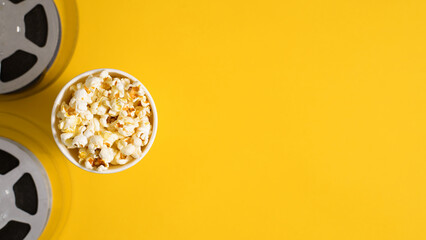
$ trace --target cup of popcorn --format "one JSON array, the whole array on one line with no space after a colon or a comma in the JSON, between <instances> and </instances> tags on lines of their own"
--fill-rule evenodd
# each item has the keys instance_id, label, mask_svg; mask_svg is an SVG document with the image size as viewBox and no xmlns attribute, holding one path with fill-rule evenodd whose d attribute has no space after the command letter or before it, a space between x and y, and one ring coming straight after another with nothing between
<instances>
[{"instance_id":1,"label":"cup of popcorn","mask_svg":"<svg viewBox=\"0 0 426 240\"><path fill-rule=\"evenodd\" d=\"M150 94L140 81L129 74L119 70L111 69L96 69L79 75L67 83L59 93L54 103L51 118L51 126L54 139L62 153L75 165L87 171L95 173L115 173L126 169L136 164L146 155L153 143L156 135L158 122L155 104Z\"/></svg>"}]
</instances>

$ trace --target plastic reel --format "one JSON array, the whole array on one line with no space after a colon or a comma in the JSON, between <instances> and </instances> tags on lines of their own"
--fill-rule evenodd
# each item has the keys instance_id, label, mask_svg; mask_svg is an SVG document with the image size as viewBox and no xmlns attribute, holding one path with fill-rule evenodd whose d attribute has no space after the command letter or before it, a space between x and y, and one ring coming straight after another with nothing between
<instances>
[{"instance_id":1,"label":"plastic reel","mask_svg":"<svg viewBox=\"0 0 426 240\"><path fill-rule=\"evenodd\" d=\"M43 231L48 220L51 207L51 201L52 197L50 183L47 175L41 164L35 156L28 150L21 145L5 138L0 137L0 233L0 239L37 239Z\"/></svg>"},{"instance_id":2,"label":"plastic reel","mask_svg":"<svg viewBox=\"0 0 426 240\"><path fill-rule=\"evenodd\" d=\"M51 193L52 197L51 208L49 219L42 234L38 239L61 239L61 233L65 226L68 219L71 207L72 193L72 181L67 166L68 162L63 156L55 144L51 136L47 134L49 125L46 124L46 129L30 120L24 117L9 113L0 112L0 137L10 139L18 143L28 149L31 153L37 157L43 167L41 169L46 172L50 181ZM0 230L5 223L1 222ZM0 173L0 183L3 177ZM33 238L24 238L28 240ZM42 195L38 194L39 198ZM0 193L2 192L0 186ZM8 174L7 172L4 176ZM1 237L0 239L5 239Z\"/></svg>"},{"instance_id":3,"label":"plastic reel","mask_svg":"<svg viewBox=\"0 0 426 240\"><path fill-rule=\"evenodd\" d=\"M0 0L0 90L0 94L8 93L16 91L25 87L39 79L42 74L49 68L55 58L58 51L61 33L61 27L58 12L54 3L52 0Z\"/></svg>"}]
</instances>

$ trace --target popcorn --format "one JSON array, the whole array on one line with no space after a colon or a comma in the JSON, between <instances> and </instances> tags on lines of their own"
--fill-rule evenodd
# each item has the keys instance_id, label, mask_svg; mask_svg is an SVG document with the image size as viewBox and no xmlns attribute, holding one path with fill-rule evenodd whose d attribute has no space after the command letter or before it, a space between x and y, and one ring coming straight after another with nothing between
<instances>
[{"instance_id":1,"label":"popcorn","mask_svg":"<svg viewBox=\"0 0 426 240\"><path fill-rule=\"evenodd\" d=\"M120 111L119 114L120 117L127 117L128 115L127 111Z\"/></svg>"},{"instance_id":2,"label":"popcorn","mask_svg":"<svg viewBox=\"0 0 426 240\"><path fill-rule=\"evenodd\" d=\"M80 164L84 158L85 159L90 156L90 154L87 149L88 148L80 148L79 151L78 157L80 161L79 160Z\"/></svg>"},{"instance_id":3,"label":"popcorn","mask_svg":"<svg viewBox=\"0 0 426 240\"><path fill-rule=\"evenodd\" d=\"M134 158L137 159L141 157L142 156L142 152L140 147L136 147L138 148L135 148L135 151L130 155Z\"/></svg>"},{"instance_id":4,"label":"popcorn","mask_svg":"<svg viewBox=\"0 0 426 240\"><path fill-rule=\"evenodd\" d=\"M95 76L88 76L84 83L78 83L70 87L73 94L69 101L62 103L56 114L59 121L58 127L61 132L61 140L66 147L70 149L77 148L79 163L89 169L93 169L97 171L106 171L110 166L126 164L131 161L142 157L143 147L146 146L152 133L151 114L151 107L142 84L137 81L132 81L127 78L112 78L106 70Z\"/></svg>"},{"instance_id":5,"label":"popcorn","mask_svg":"<svg viewBox=\"0 0 426 240\"><path fill-rule=\"evenodd\" d=\"M102 147L103 145L103 140L102 136L98 135L93 135L95 136L90 137L88 147L89 152L94 154L96 149L98 149Z\"/></svg>"},{"instance_id":6,"label":"popcorn","mask_svg":"<svg viewBox=\"0 0 426 240\"><path fill-rule=\"evenodd\" d=\"M88 102L86 103L91 103L92 101L89 95L85 89L80 89L78 90L74 93L74 97L72 97L79 101Z\"/></svg>"},{"instance_id":7,"label":"popcorn","mask_svg":"<svg viewBox=\"0 0 426 240\"><path fill-rule=\"evenodd\" d=\"M127 137L132 135L135 131L135 127L136 128L139 126L137 121L131 117L125 117L119 116L114 126L118 132L122 135Z\"/></svg>"},{"instance_id":8,"label":"popcorn","mask_svg":"<svg viewBox=\"0 0 426 240\"><path fill-rule=\"evenodd\" d=\"M102 99L101 103L106 107L111 108L111 104L108 98L103 98L105 99ZM108 97L108 91L105 91L105 92L107 95Z\"/></svg>"},{"instance_id":9,"label":"popcorn","mask_svg":"<svg viewBox=\"0 0 426 240\"><path fill-rule=\"evenodd\" d=\"M58 128L64 132L71 133L75 131L77 125L80 123L81 119L78 117L74 115L69 116L71 117L67 117L60 121Z\"/></svg>"},{"instance_id":10,"label":"popcorn","mask_svg":"<svg viewBox=\"0 0 426 240\"><path fill-rule=\"evenodd\" d=\"M145 97L147 96L143 96L143 99L141 100L141 104L144 108L145 107L149 106L149 102L147 98Z\"/></svg>"},{"instance_id":11,"label":"popcorn","mask_svg":"<svg viewBox=\"0 0 426 240\"><path fill-rule=\"evenodd\" d=\"M62 120L63 119L67 117L70 117L71 116L73 111L75 110L71 108L64 102L63 102L60 107L60 110L58 111L56 116L60 119Z\"/></svg>"},{"instance_id":12,"label":"popcorn","mask_svg":"<svg viewBox=\"0 0 426 240\"><path fill-rule=\"evenodd\" d=\"M113 149L108 147L103 147L101 150L99 155L101 159L102 159L106 162L108 163L112 161L114 159L115 155L115 153Z\"/></svg>"},{"instance_id":13,"label":"popcorn","mask_svg":"<svg viewBox=\"0 0 426 240\"><path fill-rule=\"evenodd\" d=\"M101 84L101 83L103 80L102 78L98 77L89 76L85 83L85 87L92 91L94 91L96 89L100 88Z\"/></svg>"},{"instance_id":14,"label":"popcorn","mask_svg":"<svg viewBox=\"0 0 426 240\"><path fill-rule=\"evenodd\" d=\"M131 144L127 144L124 148L121 149L121 151L124 155L129 156L127 155L131 155L135 152L136 148L135 145Z\"/></svg>"},{"instance_id":15,"label":"popcorn","mask_svg":"<svg viewBox=\"0 0 426 240\"><path fill-rule=\"evenodd\" d=\"M144 121L141 127L137 128L136 135L138 137L142 139L143 141L143 145L146 145L149 139L149 137L151 133L151 126L148 121Z\"/></svg>"},{"instance_id":16,"label":"popcorn","mask_svg":"<svg viewBox=\"0 0 426 240\"><path fill-rule=\"evenodd\" d=\"M109 126L107 122L108 117L110 116L108 115L103 115L102 117L101 115L100 122L101 126L107 128Z\"/></svg>"},{"instance_id":17,"label":"popcorn","mask_svg":"<svg viewBox=\"0 0 426 240\"><path fill-rule=\"evenodd\" d=\"M114 143L114 142L120 138L121 137L117 134L113 133L109 131L105 131L104 133L103 131L103 136L102 136L104 140L104 145L108 146L106 147L111 147Z\"/></svg>"},{"instance_id":18,"label":"popcorn","mask_svg":"<svg viewBox=\"0 0 426 240\"><path fill-rule=\"evenodd\" d=\"M114 98L123 98L125 94L124 95L125 89L124 91L124 86L123 82L119 81L118 80L114 86L112 86L112 88L111 93Z\"/></svg>"},{"instance_id":19,"label":"popcorn","mask_svg":"<svg viewBox=\"0 0 426 240\"><path fill-rule=\"evenodd\" d=\"M97 118L93 118L89 123L87 126L87 129L93 131L91 132L96 132L100 131L100 127L101 128L99 120Z\"/></svg>"},{"instance_id":20,"label":"popcorn","mask_svg":"<svg viewBox=\"0 0 426 240\"><path fill-rule=\"evenodd\" d=\"M97 114L97 111L99 107L99 102L95 102L91 105L90 112L93 114Z\"/></svg>"},{"instance_id":21,"label":"popcorn","mask_svg":"<svg viewBox=\"0 0 426 240\"><path fill-rule=\"evenodd\" d=\"M86 146L88 142L87 138L82 134L81 134L77 136L73 139L72 145L78 148L81 148Z\"/></svg>"},{"instance_id":22,"label":"popcorn","mask_svg":"<svg viewBox=\"0 0 426 240\"><path fill-rule=\"evenodd\" d=\"M82 119L84 125L88 125L89 121L93 119L93 115L88 109L87 111L81 112L80 111L80 115Z\"/></svg>"},{"instance_id":23,"label":"popcorn","mask_svg":"<svg viewBox=\"0 0 426 240\"><path fill-rule=\"evenodd\" d=\"M65 145L66 146L69 148L73 148L72 141L73 143L73 139L71 138L75 135L72 133L62 133L60 136L61 140Z\"/></svg>"},{"instance_id":24,"label":"popcorn","mask_svg":"<svg viewBox=\"0 0 426 240\"><path fill-rule=\"evenodd\" d=\"M102 71L100 74L100 78L105 79L107 78L112 79L109 75L110 74L106 71Z\"/></svg>"},{"instance_id":25,"label":"popcorn","mask_svg":"<svg viewBox=\"0 0 426 240\"><path fill-rule=\"evenodd\" d=\"M129 156L127 156L123 154L120 152L118 153L117 153L114 159L111 163L117 165L123 165L130 161Z\"/></svg>"},{"instance_id":26,"label":"popcorn","mask_svg":"<svg viewBox=\"0 0 426 240\"><path fill-rule=\"evenodd\" d=\"M120 151L121 150L126 146L127 146L128 142L127 143L128 139L122 139L117 142L117 147Z\"/></svg>"},{"instance_id":27,"label":"popcorn","mask_svg":"<svg viewBox=\"0 0 426 240\"><path fill-rule=\"evenodd\" d=\"M102 165L100 165L97 169L97 171L101 172L106 170L109 168Z\"/></svg>"},{"instance_id":28,"label":"popcorn","mask_svg":"<svg viewBox=\"0 0 426 240\"><path fill-rule=\"evenodd\" d=\"M126 104L126 101L125 101L121 99L114 99L111 103L111 111L118 112L122 110Z\"/></svg>"},{"instance_id":29,"label":"popcorn","mask_svg":"<svg viewBox=\"0 0 426 240\"><path fill-rule=\"evenodd\" d=\"M84 136L89 139L90 137L94 135L93 131L92 131L88 129L84 132Z\"/></svg>"},{"instance_id":30,"label":"popcorn","mask_svg":"<svg viewBox=\"0 0 426 240\"><path fill-rule=\"evenodd\" d=\"M93 169L93 164L92 166L93 162L93 161L86 160L84 163L84 166L89 169Z\"/></svg>"},{"instance_id":31,"label":"popcorn","mask_svg":"<svg viewBox=\"0 0 426 240\"><path fill-rule=\"evenodd\" d=\"M138 137L136 136L138 135L133 135L132 138L133 145L137 146L138 147L142 146L143 145L142 140Z\"/></svg>"}]
</instances>

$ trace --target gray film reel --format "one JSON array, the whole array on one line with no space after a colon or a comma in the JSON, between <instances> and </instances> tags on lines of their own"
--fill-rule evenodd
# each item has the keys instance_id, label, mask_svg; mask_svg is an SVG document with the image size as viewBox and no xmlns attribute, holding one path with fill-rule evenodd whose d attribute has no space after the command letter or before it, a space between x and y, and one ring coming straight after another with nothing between
<instances>
[{"instance_id":1,"label":"gray film reel","mask_svg":"<svg viewBox=\"0 0 426 240\"><path fill-rule=\"evenodd\" d=\"M38 80L53 62L58 51L61 35L61 29L59 15L53 0L0 0L0 94L10 93L21 89Z\"/></svg>"},{"instance_id":2,"label":"gray film reel","mask_svg":"<svg viewBox=\"0 0 426 240\"><path fill-rule=\"evenodd\" d=\"M51 186L47 175L42 165L36 157L30 151L14 141L0 137L0 239L38 239L45 227L49 218L52 201Z\"/></svg>"}]
</instances>

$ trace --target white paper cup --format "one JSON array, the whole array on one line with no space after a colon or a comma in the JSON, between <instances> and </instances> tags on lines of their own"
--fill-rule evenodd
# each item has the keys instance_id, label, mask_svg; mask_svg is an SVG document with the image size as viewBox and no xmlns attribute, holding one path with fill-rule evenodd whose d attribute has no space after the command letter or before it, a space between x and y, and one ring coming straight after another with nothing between
<instances>
[{"instance_id":1,"label":"white paper cup","mask_svg":"<svg viewBox=\"0 0 426 240\"><path fill-rule=\"evenodd\" d=\"M125 77L135 81L140 81L129 74L119 70L106 68L103 69L97 69L85 72L77 76L67 83L61 90L55 99L51 115L51 129L55 141L60 150L71 163L84 170L94 173L106 174L120 172L133 166L141 160L147 153L150 149L154 141L158 126L158 117L156 107L152 97L143 84L142 85L145 91L151 106L152 115L150 118L152 125L152 132L148 144L142 148L142 155L139 159L135 159L123 165L111 165L107 170L99 172L100 171L93 170L86 168L78 162L78 149L68 149L61 141L60 136L61 132L58 128L59 119L55 116L62 102L65 101L68 103L72 95L70 88L73 85L79 82L84 82L88 76L98 74L104 70L109 72L112 77Z\"/></svg>"}]
</instances>

